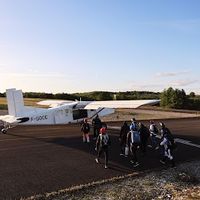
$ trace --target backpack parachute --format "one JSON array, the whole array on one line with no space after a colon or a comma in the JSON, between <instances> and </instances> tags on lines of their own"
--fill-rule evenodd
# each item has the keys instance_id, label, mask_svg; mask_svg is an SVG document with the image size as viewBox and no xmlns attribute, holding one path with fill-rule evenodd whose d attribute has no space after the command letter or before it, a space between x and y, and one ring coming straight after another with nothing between
<instances>
[{"instance_id":1,"label":"backpack parachute","mask_svg":"<svg viewBox=\"0 0 200 200\"><path fill-rule=\"evenodd\" d=\"M105 135L100 135L100 138L102 146L108 146L109 144L109 137L106 133Z\"/></svg>"},{"instance_id":2,"label":"backpack parachute","mask_svg":"<svg viewBox=\"0 0 200 200\"><path fill-rule=\"evenodd\" d=\"M159 132L157 126L154 124L153 123L150 127L150 131L157 134Z\"/></svg>"},{"instance_id":3,"label":"backpack parachute","mask_svg":"<svg viewBox=\"0 0 200 200\"><path fill-rule=\"evenodd\" d=\"M158 126L154 125L154 132L157 133L159 132L157 127Z\"/></svg>"},{"instance_id":4,"label":"backpack parachute","mask_svg":"<svg viewBox=\"0 0 200 200\"><path fill-rule=\"evenodd\" d=\"M177 147L177 145L175 141L173 136L168 128L165 128L165 131L166 137L168 141L168 145L170 149L176 149Z\"/></svg>"},{"instance_id":5,"label":"backpack parachute","mask_svg":"<svg viewBox=\"0 0 200 200\"><path fill-rule=\"evenodd\" d=\"M137 131L138 130L138 126L136 122L132 122L130 126L130 130L133 131Z\"/></svg>"},{"instance_id":6,"label":"backpack parachute","mask_svg":"<svg viewBox=\"0 0 200 200\"><path fill-rule=\"evenodd\" d=\"M90 131L90 127L89 124L85 123L83 125L82 123L82 128L81 129L84 133L88 133Z\"/></svg>"},{"instance_id":7,"label":"backpack parachute","mask_svg":"<svg viewBox=\"0 0 200 200\"><path fill-rule=\"evenodd\" d=\"M134 143L140 143L141 139L140 137L140 133L137 131L131 131L131 142Z\"/></svg>"}]
</instances>

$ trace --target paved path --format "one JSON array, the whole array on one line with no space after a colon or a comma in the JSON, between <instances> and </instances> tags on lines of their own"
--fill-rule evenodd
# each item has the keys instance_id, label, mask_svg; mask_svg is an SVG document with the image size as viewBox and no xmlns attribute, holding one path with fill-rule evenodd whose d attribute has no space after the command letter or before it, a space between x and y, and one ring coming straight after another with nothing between
<instances>
[{"instance_id":1,"label":"paved path","mask_svg":"<svg viewBox=\"0 0 200 200\"><path fill-rule=\"evenodd\" d=\"M136 171L140 172L148 169L152 170L156 168L163 168L159 162L159 153L149 149L147 156L143 157L139 155L141 166L134 169L127 158L121 157L119 155L118 131L114 130L108 130L111 136L112 144L110 151L110 156L109 169L104 169L103 164L99 165L94 162L95 157L94 144L89 145L82 143L80 135L80 127L77 125L60 126L19 126L9 130L7 135L0 134L0 199L18 199L21 197L27 197L36 194L53 191L79 184L87 183L129 173ZM182 119L180 120L170 120L166 121L167 125L178 138L190 141L195 144L200 145L200 119ZM200 159L200 149L194 146L179 143L175 156L178 163L185 161L196 159ZM119 126L119 123L112 123L109 125Z\"/></svg>"}]
</instances>

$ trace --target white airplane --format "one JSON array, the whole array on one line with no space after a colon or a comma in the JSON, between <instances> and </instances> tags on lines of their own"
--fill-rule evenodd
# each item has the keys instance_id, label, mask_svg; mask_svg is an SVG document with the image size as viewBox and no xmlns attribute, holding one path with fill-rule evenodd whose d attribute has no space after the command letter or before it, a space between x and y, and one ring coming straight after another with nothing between
<instances>
[{"instance_id":1,"label":"white airplane","mask_svg":"<svg viewBox=\"0 0 200 200\"><path fill-rule=\"evenodd\" d=\"M100 116L104 116L115 112L115 108L137 108L144 105L156 104L161 100L123 100L117 101L119 100L107 101L68 101L48 100L42 101L37 104L44 105L49 105L51 108L39 108L27 106L24 106L24 102L23 97L22 90L17 90L14 88L12 89L7 89L6 94L8 107L8 111L9 115L0 116L0 121L4 124L4 128L2 132L6 132L9 127L14 126L18 124L33 125L44 125L61 124L76 123L81 121L85 118L91 118L98 114Z\"/></svg>"}]
</instances>

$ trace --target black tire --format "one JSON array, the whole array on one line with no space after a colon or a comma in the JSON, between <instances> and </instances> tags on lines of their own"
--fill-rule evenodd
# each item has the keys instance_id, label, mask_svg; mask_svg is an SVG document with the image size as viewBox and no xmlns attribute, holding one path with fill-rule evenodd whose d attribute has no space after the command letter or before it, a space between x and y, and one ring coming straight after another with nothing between
<instances>
[{"instance_id":1,"label":"black tire","mask_svg":"<svg viewBox=\"0 0 200 200\"><path fill-rule=\"evenodd\" d=\"M2 129L1 131L4 135L5 133L6 135L7 131L6 129Z\"/></svg>"}]
</instances>

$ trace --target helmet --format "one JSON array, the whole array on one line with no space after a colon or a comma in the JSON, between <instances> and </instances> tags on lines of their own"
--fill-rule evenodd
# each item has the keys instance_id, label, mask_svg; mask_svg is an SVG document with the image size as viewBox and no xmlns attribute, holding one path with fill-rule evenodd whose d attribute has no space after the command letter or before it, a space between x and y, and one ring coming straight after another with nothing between
<instances>
[{"instance_id":1,"label":"helmet","mask_svg":"<svg viewBox=\"0 0 200 200\"><path fill-rule=\"evenodd\" d=\"M101 135L102 134L105 134L106 132L106 128L104 127L103 126L100 130Z\"/></svg>"},{"instance_id":2,"label":"helmet","mask_svg":"<svg viewBox=\"0 0 200 200\"><path fill-rule=\"evenodd\" d=\"M133 122L137 120L134 118L131 119L132 123Z\"/></svg>"},{"instance_id":3,"label":"helmet","mask_svg":"<svg viewBox=\"0 0 200 200\"><path fill-rule=\"evenodd\" d=\"M139 128L145 127L144 126L144 124L140 122L138 124Z\"/></svg>"},{"instance_id":4,"label":"helmet","mask_svg":"<svg viewBox=\"0 0 200 200\"><path fill-rule=\"evenodd\" d=\"M166 125L162 122L159 123L162 128L166 127L164 126Z\"/></svg>"}]
</instances>

